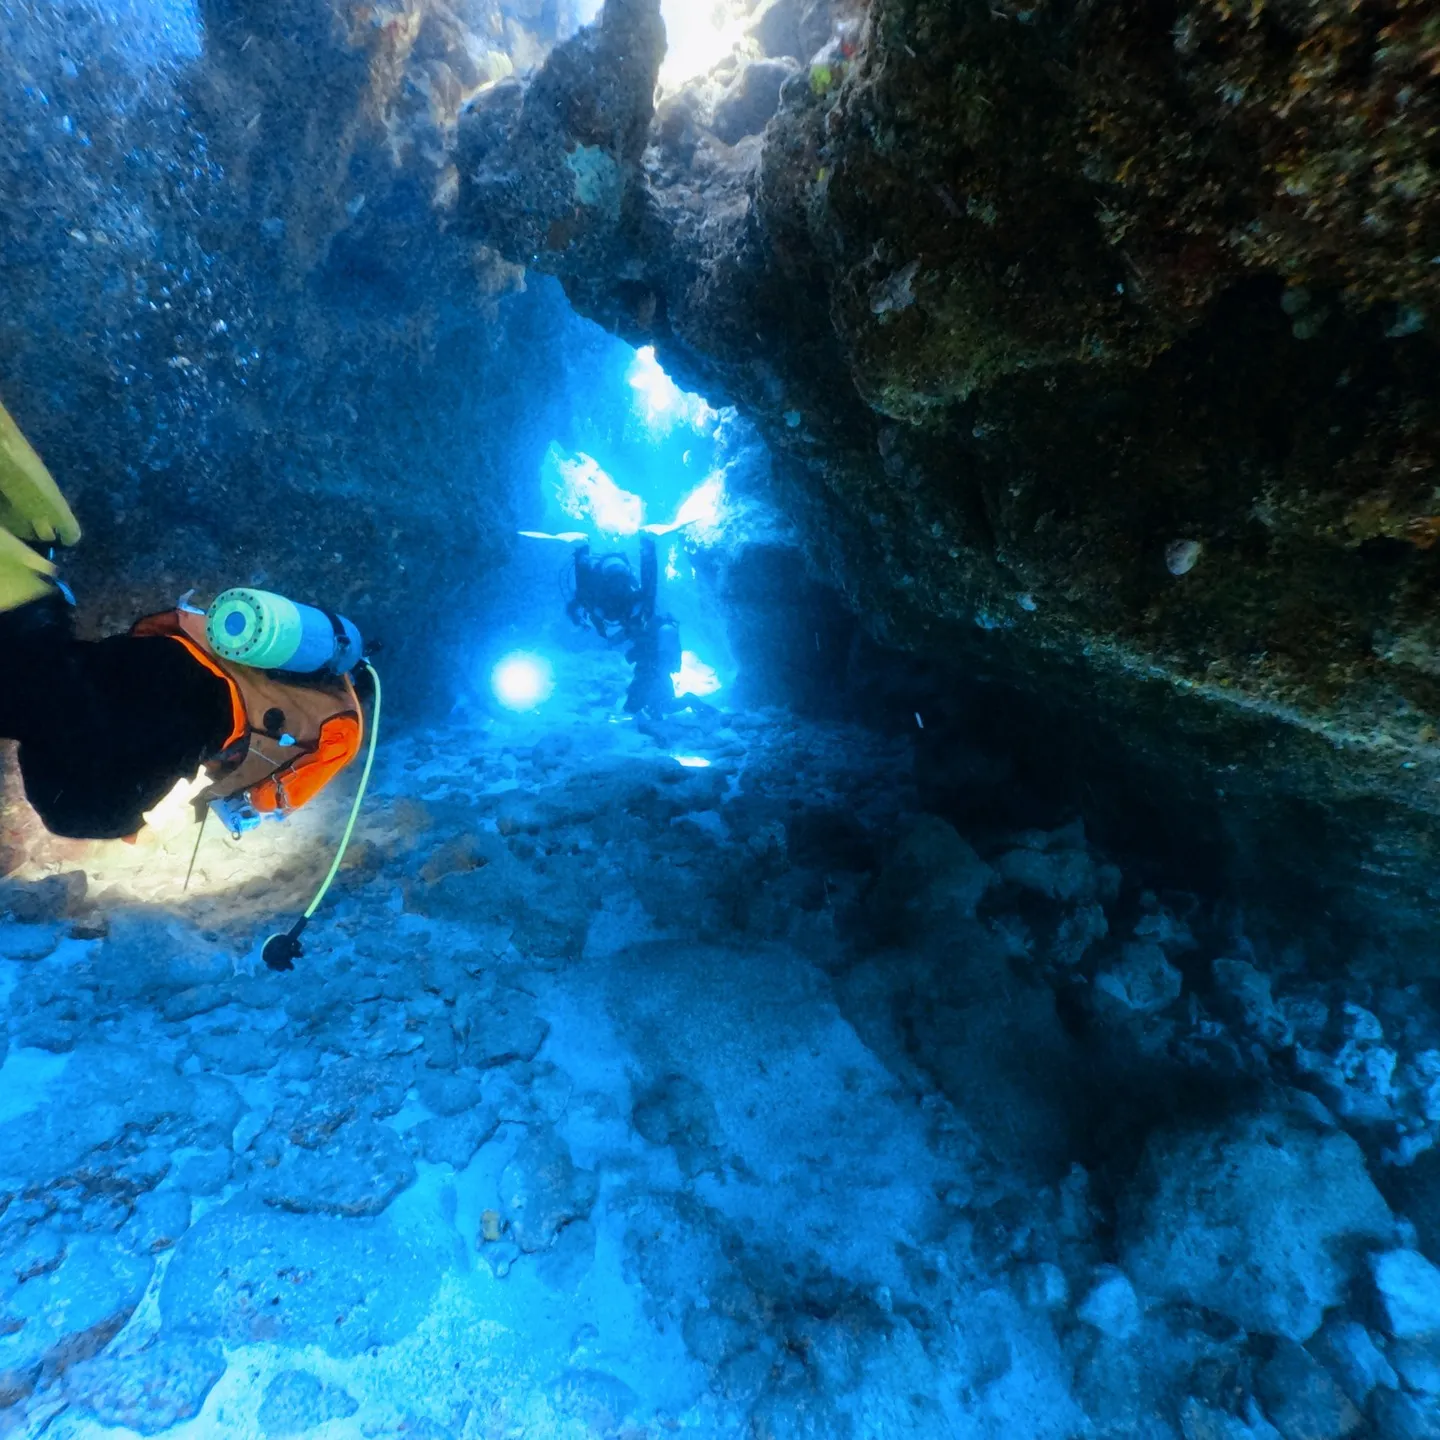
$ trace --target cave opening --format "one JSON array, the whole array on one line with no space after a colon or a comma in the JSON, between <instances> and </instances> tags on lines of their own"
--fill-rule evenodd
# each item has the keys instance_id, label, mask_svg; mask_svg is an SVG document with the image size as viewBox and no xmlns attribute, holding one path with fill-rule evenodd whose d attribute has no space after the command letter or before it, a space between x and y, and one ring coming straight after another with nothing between
<instances>
[{"instance_id":1,"label":"cave opening","mask_svg":"<svg viewBox=\"0 0 1440 1440\"><path fill-rule=\"evenodd\" d=\"M1399 16L1384 55L1310 3L1243 21L1205 5L1188 18L951 0L69 0L0 17L0 1063L0 1436L638 1440L686 1432L719 1440L1417 1440L1440 1432L1440 971L1434 963L1436 674L1432 267L1419 42ZM1357 162L1354 75L1371 73L1389 122L1365 223L1325 199ZM1320 38L1347 51L1342 92L1312 63Z\"/></svg>"}]
</instances>

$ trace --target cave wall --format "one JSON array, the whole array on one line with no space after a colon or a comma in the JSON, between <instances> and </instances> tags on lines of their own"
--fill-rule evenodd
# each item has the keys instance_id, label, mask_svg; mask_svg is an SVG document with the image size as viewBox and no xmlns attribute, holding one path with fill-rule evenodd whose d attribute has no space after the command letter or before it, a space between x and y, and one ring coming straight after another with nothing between
<instances>
[{"instance_id":1,"label":"cave wall","mask_svg":"<svg viewBox=\"0 0 1440 1440\"><path fill-rule=\"evenodd\" d=\"M755 418L776 454L776 477L819 570L834 579L878 639L966 664L998 664L1031 693L1090 709L1167 775L1175 823L1219 827L1235 880L1256 886L1278 813L1304 815L1322 850L1291 836L1296 873L1324 864L1374 925L1423 924L1432 896L1440 699L1436 685L1434 464L1440 429L1432 312L1440 285L1434 21L1403 4L1094 5L895 0L826 8L828 41L817 53L785 56L778 17L815 16L815 5L768 5L751 54L651 105L663 42L654 0L610 0L597 27L561 47L532 86L497 86L461 117L461 222L516 262L559 276L577 309L658 352L669 369ZM780 66L772 104L734 127L759 66Z\"/></svg>"},{"instance_id":2,"label":"cave wall","mask_svg":"<svg viewBox=\"0 0 1440 1440\"><path fill-rule=\"evenodd\" d=\"M109 631L189 590L259 582L345 610L388 645L402 704L422 697L437 669L436 654L483 609L485 578L509 551L516 488L532 482L550 422L567 411L573 378L544 363L580 324L552 285L536 285L447 226L455 179L447 150L458 106L479 87L543 59L552 41L575 27L574 6L404 4L386 12L320 0L273 5L266 0L138 1L109 8L74 4L6 10L0 30L9 65L0 104L0 393L72 499L86 534L67 566L87 632Z\"/></svg>"}]
</instances>

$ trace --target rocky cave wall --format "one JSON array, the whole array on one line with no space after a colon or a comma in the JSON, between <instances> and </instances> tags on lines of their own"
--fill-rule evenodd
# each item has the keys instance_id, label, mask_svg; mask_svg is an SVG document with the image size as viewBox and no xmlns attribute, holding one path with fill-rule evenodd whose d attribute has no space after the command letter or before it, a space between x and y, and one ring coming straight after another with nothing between
<instances>
[{"instance_id":1,"label":"rocky cave wall","mask_svg":"<svg viewBox=\"0 0 1440 1440\"><path fill-rule=\"evenodd\" d=\"M665 39L655 0L610 0L597 26L561 46L530 85L507 81L479 96L460 122L460 213L469 233L518 262L559 276L577 308L638 343L655 343L667 368L756 418L776 454L778 480L818 562L882 639L994 678L1014 714L1028 695L1061 736L1078 708L1109 717L1116 772L1178 835L1211 836L1231 883L1275 890L1260 861L1282 840L1297 899L1370 929L1423 926L1432 903L1440 690L1436 690L1434 461L1440 429L1432 314L1440 284L1440 191L1434 184L1440 32L1424 8L1393 3L1097 5L882 0L860 7L777 0L758 8L751 54L652 104Z\"/></svg>"},{"instance_id":2,"label":"rocky cave wall","mask_svg":"<svg viewBox=\"0 0 1440 1440\"><path fill-rule=\"evenodd\" d=\"M76 501L88 533L73 561L85 624L108 629L190 587L246 579L322 596L365 621L420 615L441 644L483 608L483 584L514 528L511 499L567 411L576 377L554 360L574 319L540 275L557 274L575 308L636 343L654 343L669 371L758 423L776 459L776 482L819 575L839 587L871 637L917 656L914 667L856 668L847 624L822 594L753 566L752 621L797 609L772 677L819 704L841 675L931 716L923 758L938 794L1031 753L1025 787L1054 810L1084 805L1117 842L1134 838L1136 813L1184 868L1364 931L1423 926L1434 897L1434 24L1416 6L1168 6L768 0L751 6L751 38L712 74L655 103L664 36L656 0L611 0L594 30L576 33L593 3L133 5L123 12L78 4L7 13L0 212L0 390Z\"/></svg>"},{"instance_id":3,"label":"rocky cave wall","mask_svg":"<svg viewBox=\"0 0 1440 1440\"><path fill-rule=\"evenodd\" d=\"M67 565L87 630L109 631L197 586L203 594L237 582L267 584L344 609L389 644L397 699L416 699L436 672L435 653L483 608L485 578L508 552L518 486L531 484L554 417L568 413L575 376L554 360L580 325L550 282L526 288L522 274L447 226L455 179L446 148L459 105L479 87L541 59L578 22L569 4L369 5L145 0L131 5L9 8L0 19L7 69L0 118L0 392L73 501L86 535ZM434 644L405 644L421 630Z\"/></svg>"}]
</instances>

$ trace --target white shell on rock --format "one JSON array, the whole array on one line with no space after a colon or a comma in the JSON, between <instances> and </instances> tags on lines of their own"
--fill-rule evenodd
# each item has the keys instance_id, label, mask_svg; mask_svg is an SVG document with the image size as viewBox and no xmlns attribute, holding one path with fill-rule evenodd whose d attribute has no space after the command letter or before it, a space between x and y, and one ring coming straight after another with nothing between
<instances>
[{"instance_id":1,"label":"white shell on rock","mask_svg":"<svg viewBox=\"0 0 1440 1440\"><path fill-rule=\"evenodd\" d=\"M1186 539L1173 541L1166 547L1165 556L1167 567L1172 575L1181 576L1187 574L1196 566L1204 548L1199 541Z\"/></svg>"}]
</instances>

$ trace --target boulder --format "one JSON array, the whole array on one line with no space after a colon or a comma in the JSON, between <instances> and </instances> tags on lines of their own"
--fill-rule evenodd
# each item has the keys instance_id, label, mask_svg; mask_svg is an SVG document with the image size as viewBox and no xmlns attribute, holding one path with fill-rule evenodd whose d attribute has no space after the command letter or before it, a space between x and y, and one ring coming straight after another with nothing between
<instances>
[{"instance_id":1,"label":"boulder","mask_svg":"<svg viewBox=\"0 0 1440 1440\"><path fill-rule=\"evenodd\" d=\"M478 1076L470 1074L461 1075L439 1074L424 1072L417 1077L416 1086L420 1102L436 1116L443 1117L456 1115L478 1106L483 1098Z\"/></svg>"},{"instance_id":2,"label":"boulder","mask_svg":"<svg viewBox=\"0 0 1440 1440\"><path fill-rule=\"evenodd\" d=\"M548 1387L550 1397L560 1415L580 1422L586 1434L609 1435L619 1432L640 1401L638 1396L625 1382L607 1372L578 1368L569 1370Z\"/></svg>"},{"instance_id":3,"label":"boulder","mask_svg":"<svg viewBox=\"0 0 1440 1440\"><path fill-rule=\"evenodd\" d=\"M1392 1234L1391 1213L1369 1177L1360 1148L1347 1135L1317 1127L1300 1109L1278 1106L1236 1115L1213 1127L1163 1130L1150 1138L1139 1173L1122 1203L1121 1242L1124 1267L1143 1294L1159 1301L1197 1304L1227 1317L1246 1329L1303 1342L1319 1328L1325 1310L1343 1300L1351 1279L1362 1269L1363 1250Z\"/></svg>"},{"instance_id":4,"label":"boulder","mask_svg":"<svg viewBox=\"0 0 1440 1440\"><path fill-rule=\"evenodd\" d=\"M1369 1331L1357 1322L1337 1317L1328 1321L1308 1343L1308 1348L1326 1367L1354 1405L1363 1406L1376 1387L1393 1389L1398 1387L1398 1379L1390 1363L1376 1345Z\"/></svg>"},{"instance_id":5,"label":"boulder","mask_svg":"<svg viewBox=\"0 0 1440 1440\"><path fill-rule=\"evenodd\" d=\"M637 1098L632 1117L633 1128L651 1144L672 1146L684 1174L693 1175L715 1159L718 1124L714 1105L702 1087L685 1075L671 1074L648 1087Z\"/></svg>"},{"instance_id":6,"label":"boulder","mask_svg":"<svg viewBox=\"0 0 1440 1440\"><path fill-rule=\"evenodd\" d=\"M359 1120L341 1127L318 1147L283 1145L278 1163L253 1177L250 1190L275 1208L293 1212L357 1217L379 1215L417 1176L403 1139L391 1127L369 1120Z\"/></svg>"},{"instance_id":7,"label":"boulder","mask_svg":"<svg viewBox=\"0 0 1440 1440\"><path fill-rule=\"evenodd\" d=\"M218 1194L230 1180L233 1167L233 1155L227 1150L214 1150L188 1155L177 1167L174 1182L178 1188L192 1195L206 1197Z\"/></svg>"},{"instance_id":8,"label":"boulder","mask_svg":"<svg viewBox=\"0 0 1440 1440\"><path fill-rule=\"evenodd\" d=\"M1272 1422L1286 1440L1344 1440L1363 1426L1363 1417L1315 1357L1295 1343L1282 1339L1256 1376L1256 1392Z\"/></svg>"},{"instance_id":9,"label":"boulder","mask_svg":"<svg viewBox=\"0 0 1440 1440\"><path fill-rule=\"evenodd\" d=\"M1180 1409L1181 1430L1185 1440L1280 1440L1279 1433L1260 1415L1242 1417L1214 1407L1194 1397L1187 1397L1182 1403Z\"/></svg>"},{"instance_id":10,"label":"boulder","mask_svg":"<svg viewBox=\"0 0 1440 1440\"><path fill-rule=\"evenodd\" d=\"M343 1388L326 1384L308 1371L286 1370L276 1375L267 1387L258 1412L259 1425L268 1440L276 1440L297 1435L333 1420L346 1419L357 1412L359 1403Z\"/></svg>"},{"instance_id":11,"label":"boulder","mask_svg":"<svg viewBox=\"0 0 1440 1440\"><path fill-rule=\"evenodd\" d=\"M517 949L549 958L581 954L593 901L581 872L538 874L514 856L502 836L476 835L466 842L463 853L456 851L433 881L418 878L405 889L405 906L409 913L469 926L504 924L513 927Z\"/></svg>"},{"instance_id":12,"label":"boulder","mask_svg":"<svg viewBox=\"0 0 1440 1440\"><path fill-rule=\"evenodd\" d=\"M1096 867L1085 848L1057 846L1045 849L1022 846L1005 853L996 862L996 871L1002 881L1066 904L1092 901L1097 889Z\"/></svg>"},{"instance_id":13,"label":"boulder","mask_svg":"<svg viewBox=\"0 0 1440 1440\"><path fill-rule=\"evenodd\" d=\"M1165 1009L1179 999L1183 986L1182 974L1171 964L1160 946L1151 942L1132 942L1124 946L1119 956L1100 970L1094 982L1098 1005L1125 1013L1152 1014Z\"/></svg>"},{"instance_id":14,"label":"boulder","mask_svg":"<svg viewBox=\"0 0 1440 1440\"><path fill-rule=\"evenodd\" d=\"M228 1076L261 1075L274 1064L276 1057L265 1034L255 1031L240 1031L231 1033L199 1032L189 1035L189 1048L199 1059L205 1070Z\"/></svg>"},{"instance_id":15,"label":"boulder","mask_svg":"<svg viewBox=\"0 0 1440 1440\"><path fill-rule=\"evenodd\" d=\"M87 874L80 869L48 876L36 881L13 879L0 883L0 910L22 925L45 925L75 916L84 909L88 888Z\"/></svg>"},{"instance_id":16,"label":"boulder","mask_svg":"<svg viewBox=\"0 0 1440 1440\"><path fill-rule=\"evenodd\" d=\"M588 1216L598 1193L594 1173L576 1168L566 1143L552 1131L537 1131L525 1137L500 1175L500 1202L512 1236L521 1249L529 1254L548 1248L565 1225Z\"/></svg>"},{"instance_id":17,"label":"boulder","mask_svg":"<svg viewBox=\"0 0 1440 1440\"><path fill-rule=\"evenodd\" d=\"M1405 1387L1418 1394L1440 1398L1440 1334L1420 1339L1397 1340L1389 1347L1389 1358Z\"/></svg>"},{"instance_id":18,"label":"boulder","mask_svg":"<svg viewBox=\"0 0 1440 1440\"><path fill-rule=\"evenodd\" d=\"M949 823L935 816L921 816L901 838L880 877L872 900L878 926L892 934L915 936L958 919L972 919L979 902L993 883L996 875Z\"/></svg>"},{"instance_id":19,"label":"boulder","mask_svg":"<svg viewBox=\"0 0 1440 1440\"><path fill-rule=\"evenodd\" d=\"M128 1428L146 1436L157 1435L199 1414L209 1393L227 1370L221 1347L201 1340L178 1341L158 1337L139 1349L101 1355L74 1366L65 1376L64 1394L71 1405L93 1416L104 1426Z\"/></svg>"},{"instance_id":20,"label":"boulder","mask_svg":"<svg viewBox=\"0 0 1440 1440\"><path fill-rule=\"evenodd\" d=\"M144 1294L153 1269L150 1260L133 1255L112 1240L81 1237L70 1246L61 1264L19 1286L5 1303L6 1328L19 1323L11 1333L0 1335L0 1406L11 1405L24 1398L42 1376L54 1377L101 1351L129 1320Z\"/></svg>"},{"instance_id":21,"label":"boulder","mask_svg":"<svg viewBox=\"0 0 1440 1440\"><path fill-rule=\"evenodd\" d=\"M1399 1340L1440 1333L1440 1270L1418 1251L1399 1249L1372 1256L1372 1270L1376 1289L1387 1332Z\"/></svg>"},{"instance_id":22,"label":"boulder","mask_svg":"<svg viewBox=\"0 0 1440 1440\"><path fill-rule=\"evenodd\" d=\"M54 952L60 943L61 932L57 926L42 924L0 923L0 959L4 959L29 962L43 960Z\"/></svg>"},{"instance_id":23,"label":"boulder","mask_svg":"<svg viewBox=\"0 0 1440 1440\"><path fill-rule=\"evenodd\" d=\"M205 985L223 984L234 980L234 963L229 955L202 939L192 927L164 912L139 908L119 911L111 916L108 937L102 942L97 963L108 998L118 1002L141 1002L159 1005L172 996Z\"/></svg>"},{"instance_id":24,"label":"boulder","mask_svg":"<svg viewBox=\"0 0 1440 1440\"><path fill-rule=\"evenodd\" d=\"M762 0L754 12L749 28L751 34L770 56L787 56L803 61L808 60L827 43L833 27L831 11L835 0Z\"/></svg>"},{"instance_id":25,"label":"boulder","mask_svg":"<svg viewBox=\"0 0 1440 1440\"><path fill-rule=\"evenodd\" d=\"M392 1345L412 1333L426 1314L448 1262L448 1254L422 1247L415 1238L397 1233L384 1219L374 1221L282 1212L242 1195L205 1214L178 1243L159 1292L160 1315L168 1331L233 1346L269 1342L294 1347L316 1345L338 1358L359 1355L371 1347Z\"/></svg>"},{"instance_id":26,"label":"boulder","mask_svg":"<svg viewBox=\"0 0 1440 1440\"><path fill-rule=\"evenodd\" d=\"M48 1092L43 1108L0 1122L0 1190L45 1188L68 1181L91 1193L106 1192L129 1196L154 1186L169 1167L168 1154L176 1146L219 1139L227 1144L237 1116L238 1098L229 1083L214 1078L181 1076L170 1062L153 1052L112 1045L77 1047Z\"/></svg>"},{"instance_id":27,"label":"boulder","mask_svg":"<svg viewBox=\"0 0 1440 1440\"><path fill-rule=\"evenodd\" d=\"M152 1254L172 1248L189 1227L191 1216L191 1197L181 1189L166 1189L143 1194L138 1197L125 1234L127 1242L142 1252Z\"/></svg>"},{"instance_id":28,"label":"boulder","mask_svg":"<svg viewBox=\"0 0 1440 1440\"><path fill-rule=\"evenodd\" d=\"M549 1023L539 1016L534 998L522 992L498 986L487 993L473 997L457 1015L464 1034L464 1059L466 1064L481 1069L534 1059L549 1032Z\"/></svg>"},{"instance_id":29,"label":"boulder","mask_svg":"<svg viewBox=\"0 0 1440 1440\"><path fill-rule=\"evenodd\" d=\"M8 1293L13 1287L58 1268L66 1253L66 1240L62 1234L44 1225L37 1225L28 1229L20 1240L11 1241L5 1236L4 1259L0 1263L0 1293Z\"/></svg>"},{"instance_id":30,"label":"boulder","mask_svg":"<svg viewBox=\"0 0 1440 1440\"><path fill-rule=\"evenodd\" d=\"M1370 1414L1375 1440L1433 1440L1440 1431L1440 1404L1430 1399L1388 1390L1377 1390L1371 1400Z\"/></svg>"},{"instance_id":31,"label":"boulder","mask_svg":"<svg viewBox=\"0 0 1440 1440\"><path fill-rule=\"evenodd\" d=\"M421 1122L408 1132L406 1138L413 1154L432 1164L447 1164L457 1170L467 1167L481 1147L495 1135L500 1123L500 1117L494 1107L487 1105L452 1115L444 1116Z\"/></svg>"},{"instance_id":32,"label":"boulder","mask_svg":"<svg viewBox=\"0 0 1440 1440\"><path fill-rule=\"evenodd\" d=\"M1078 1319L1113 1338L1123 1340L1132 1337L1139 1329L1143 1319L1141 1307L1133 1286L1124 1273L1112 1267L1103 1267L1096 1277L1094 1284L1077 1309Z\"/></svg>"}]
</instances>

